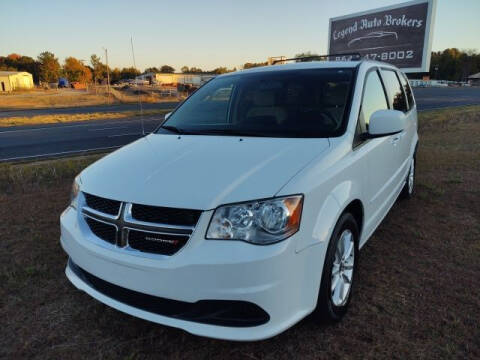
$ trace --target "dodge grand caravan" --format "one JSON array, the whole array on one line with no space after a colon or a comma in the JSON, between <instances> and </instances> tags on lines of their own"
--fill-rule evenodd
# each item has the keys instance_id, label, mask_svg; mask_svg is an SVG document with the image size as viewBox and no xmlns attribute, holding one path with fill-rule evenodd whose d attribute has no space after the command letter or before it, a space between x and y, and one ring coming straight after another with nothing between
<instances>
[{"instance_id":1,"label":"dodge grand caravan","mask_svg":"<svg viewBox=\"0 0 480 360\"><path fill-rule=\"evenodd\" d=\"M134 316L208 337L236 340L261 340L280 333L311 313L320 320L337 321L346 313L356 276L359 252L399 196L410 197L414 190L416 149L418 140L416 104L405 75L389 64L364 60L304 62L258 68L219 76L202 87L183 103L151 134L106 156L81 172L74 181L70 206L61 214L61 243L69 258L65 274L74 285L109 306Z\"/></svg>"}]
</instances>

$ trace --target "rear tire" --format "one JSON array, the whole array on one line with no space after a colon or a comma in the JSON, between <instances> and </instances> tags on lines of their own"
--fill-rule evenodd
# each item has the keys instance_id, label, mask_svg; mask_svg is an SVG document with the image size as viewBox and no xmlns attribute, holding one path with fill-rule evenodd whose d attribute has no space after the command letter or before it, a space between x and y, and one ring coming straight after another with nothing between
<instances>
[{"instance_id":1,"label":"rear tire","mask_svg":"<svg viewBox=\"0 0 480 360\"><path fill-rule=\"evenodd\" d=\"M314 315L317 319L323 322L336 322L340 321L347 311L350 302L357 266L359 254L358 247L359 233L358 224L351 213L346 213L341 216L336 225L332 234L328 247L323 270L321 284L316 308Z\"/></svg>"},{"instance_id":2,"label":"rear tire","mask_svg":"<svg viewBox=\"0 0 480 360\"><path fill-rule=\"evenodd\" d=\"M416 164L416 159L415 155L414 155L411 160L410 166L405 183L405 184L401 192L400 197L403 199L409 199L413 197L415 189Z\"/></svg>"}]
</instances>

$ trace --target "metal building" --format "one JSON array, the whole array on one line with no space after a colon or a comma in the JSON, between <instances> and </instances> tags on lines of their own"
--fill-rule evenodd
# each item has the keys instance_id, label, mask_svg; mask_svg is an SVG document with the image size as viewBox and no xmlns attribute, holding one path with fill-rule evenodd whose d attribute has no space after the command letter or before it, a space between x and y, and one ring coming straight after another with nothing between
<instances>
[{"instance_id":1,"label":"metal building","mask_svg":"<svg viewBox=\"0 0 480 360\"><path fill-rule=\"evenodd\" d=\"M27 72L9 71L0 71L0 92L8 92L20 89L32 89L34 86L32 74Z\"/></svg>"}]
</instances>

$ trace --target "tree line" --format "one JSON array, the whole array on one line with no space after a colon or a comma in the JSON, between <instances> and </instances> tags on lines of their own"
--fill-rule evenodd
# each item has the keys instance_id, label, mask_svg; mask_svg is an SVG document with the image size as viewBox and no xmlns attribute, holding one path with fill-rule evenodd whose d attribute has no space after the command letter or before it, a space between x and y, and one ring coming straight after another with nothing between
<instances>
[{"instance_id":1,"label":"tree line","mask_svg":"<svg viewBox=\"0 0 480 360\"><path fill-rule=\"evenodd\" d=\"M212 70L202 70L201 68L184 66L180 70L183 74L221 74L230 72L237 71L236 67L229 69L226 67L218 67ZM176 69L169 65L164 65L159 68L155 67L150 67L145 69L144 73L175 73Z\"/></svg>"},{"instance_id":2,"label":"tree line","mask_svg":"<svg viewBox=\"0 0 480 360\"><path fill-rule=\"evenodd\" d=\"M430 76L434 79L458 81L465 81L469 76L480 72L480 54L475 50L465 50L463 51L456 48L452 48L442 51L432 52L430 68Z\"/></svg>"},{"instance_id":3,"label":"tree line","mask_svg":"<svg viewBox=\"0 0 480 360\"><path fill-rule=\"evenodd\" d=\"M17 54L11 54L7 56L0 56L0 70L7 71L25 71L31 73L35 83L56 83L60 77L66 78L71 82L91 83L90 82L100 83L107 78L107 66L101 62L100 57L94 54L90 58L88 62L71 57L65 59L63 64L60 64L59 60L52 52L46 51L40 54L36 59L30 57ZM108 68L111 82L117 81L124 78L133 78L141 73L140 71L132 67L118 68Z\"/></svg>"},{"instance_id":4,"label":"tree line","mask_svg":"<svg viewBox=\"0 0 480 360\"><path fill-rule=\"evenodd\" d=\"M106 81L108 72L111 84L124 79L132 79L141 74L141 71L133 67L115 68L108 67L97 54L92 54L88 62L84 60L80 60L73 57L66 57L62 65L53 52L45 51L38 55L36 59L26 56L13 53L6 56L0 56L0 71L25 71L31 73L35 83L56 83L60 77L67 78L71 82L92 83L101 83ZM229 72L236 71L236 68L230 69L226 67L219 67L212 70L206 71L196 67L190 67L185 66L181 68L182 73L195 74L221 74ZM175 68L169 65L164 65L159 67L150 67L145 69L144 73L152 72L159 73L175 73Z\"/></svg>"},{"instance_id":5,"label":"tree line","mask_svg":"<svg viewBox=\"0 0 480 360\"><path fill-rule=\"evenodd\" d=\"M107 67L96 54L92 54L88 61L77 59L73 57L67 57L61 65L59 60L52 52L44 51L35 59L31 57L17 54L11 54L7 56L0 56L0 70L15 71L25 71L32 74L35 83L56 83L60 77L65 77L71 82L77 81L83 83L89 82L101 83L106 81L108 69L111 84L122 79L131 79L141 74L139 70L133 67L113 68ZM469 75L480 72L480 54L474 50L461 50L454 48L450 48L443 51L432 52L430 70L430 78L437 79L459 81L465 81ZM183 66L180 71L186 74L221 74L238 70L235 68L220 67L206 71L196 67ZM165 65L158 67L148 67L143 73L175 73L175 68L169 65ZM248 61L240 68L245 69L267 65L266 62L253 63ZM317 54L310 52L305 52L296 55L295 57L315 56ZM415 74L419 76L424 74Z\"/></svg>"}]
</instances>

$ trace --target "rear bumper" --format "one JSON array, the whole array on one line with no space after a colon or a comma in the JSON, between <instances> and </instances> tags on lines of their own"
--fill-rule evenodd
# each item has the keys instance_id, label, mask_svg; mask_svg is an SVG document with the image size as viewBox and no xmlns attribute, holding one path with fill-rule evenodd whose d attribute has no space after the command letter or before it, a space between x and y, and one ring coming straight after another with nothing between
<instances>
[{"instance_id":1,"label":"rear bumper","mask_svg":"<svg viewBox=\"0 0 480 360\"><path fill-rule=\"evenodd\" d=\"M314 309L321 275L318 264L323 264L323 247L319 244L299 253L295 252L295 236L280 243L269 246L257 246L237 241L221 241L203 240L211 213L206 213L202 216L192 237L182 250L172 256L141 257L99 246L91 237L94 236L83 223L74 209L69 208L61 216L61 244L71 259L66 269L66 276L76 287L109 306L139 318L182 329L193 334L223 339L244 341L265 339L284 331L304 317Z\"/></svg>"}]
</instances>

